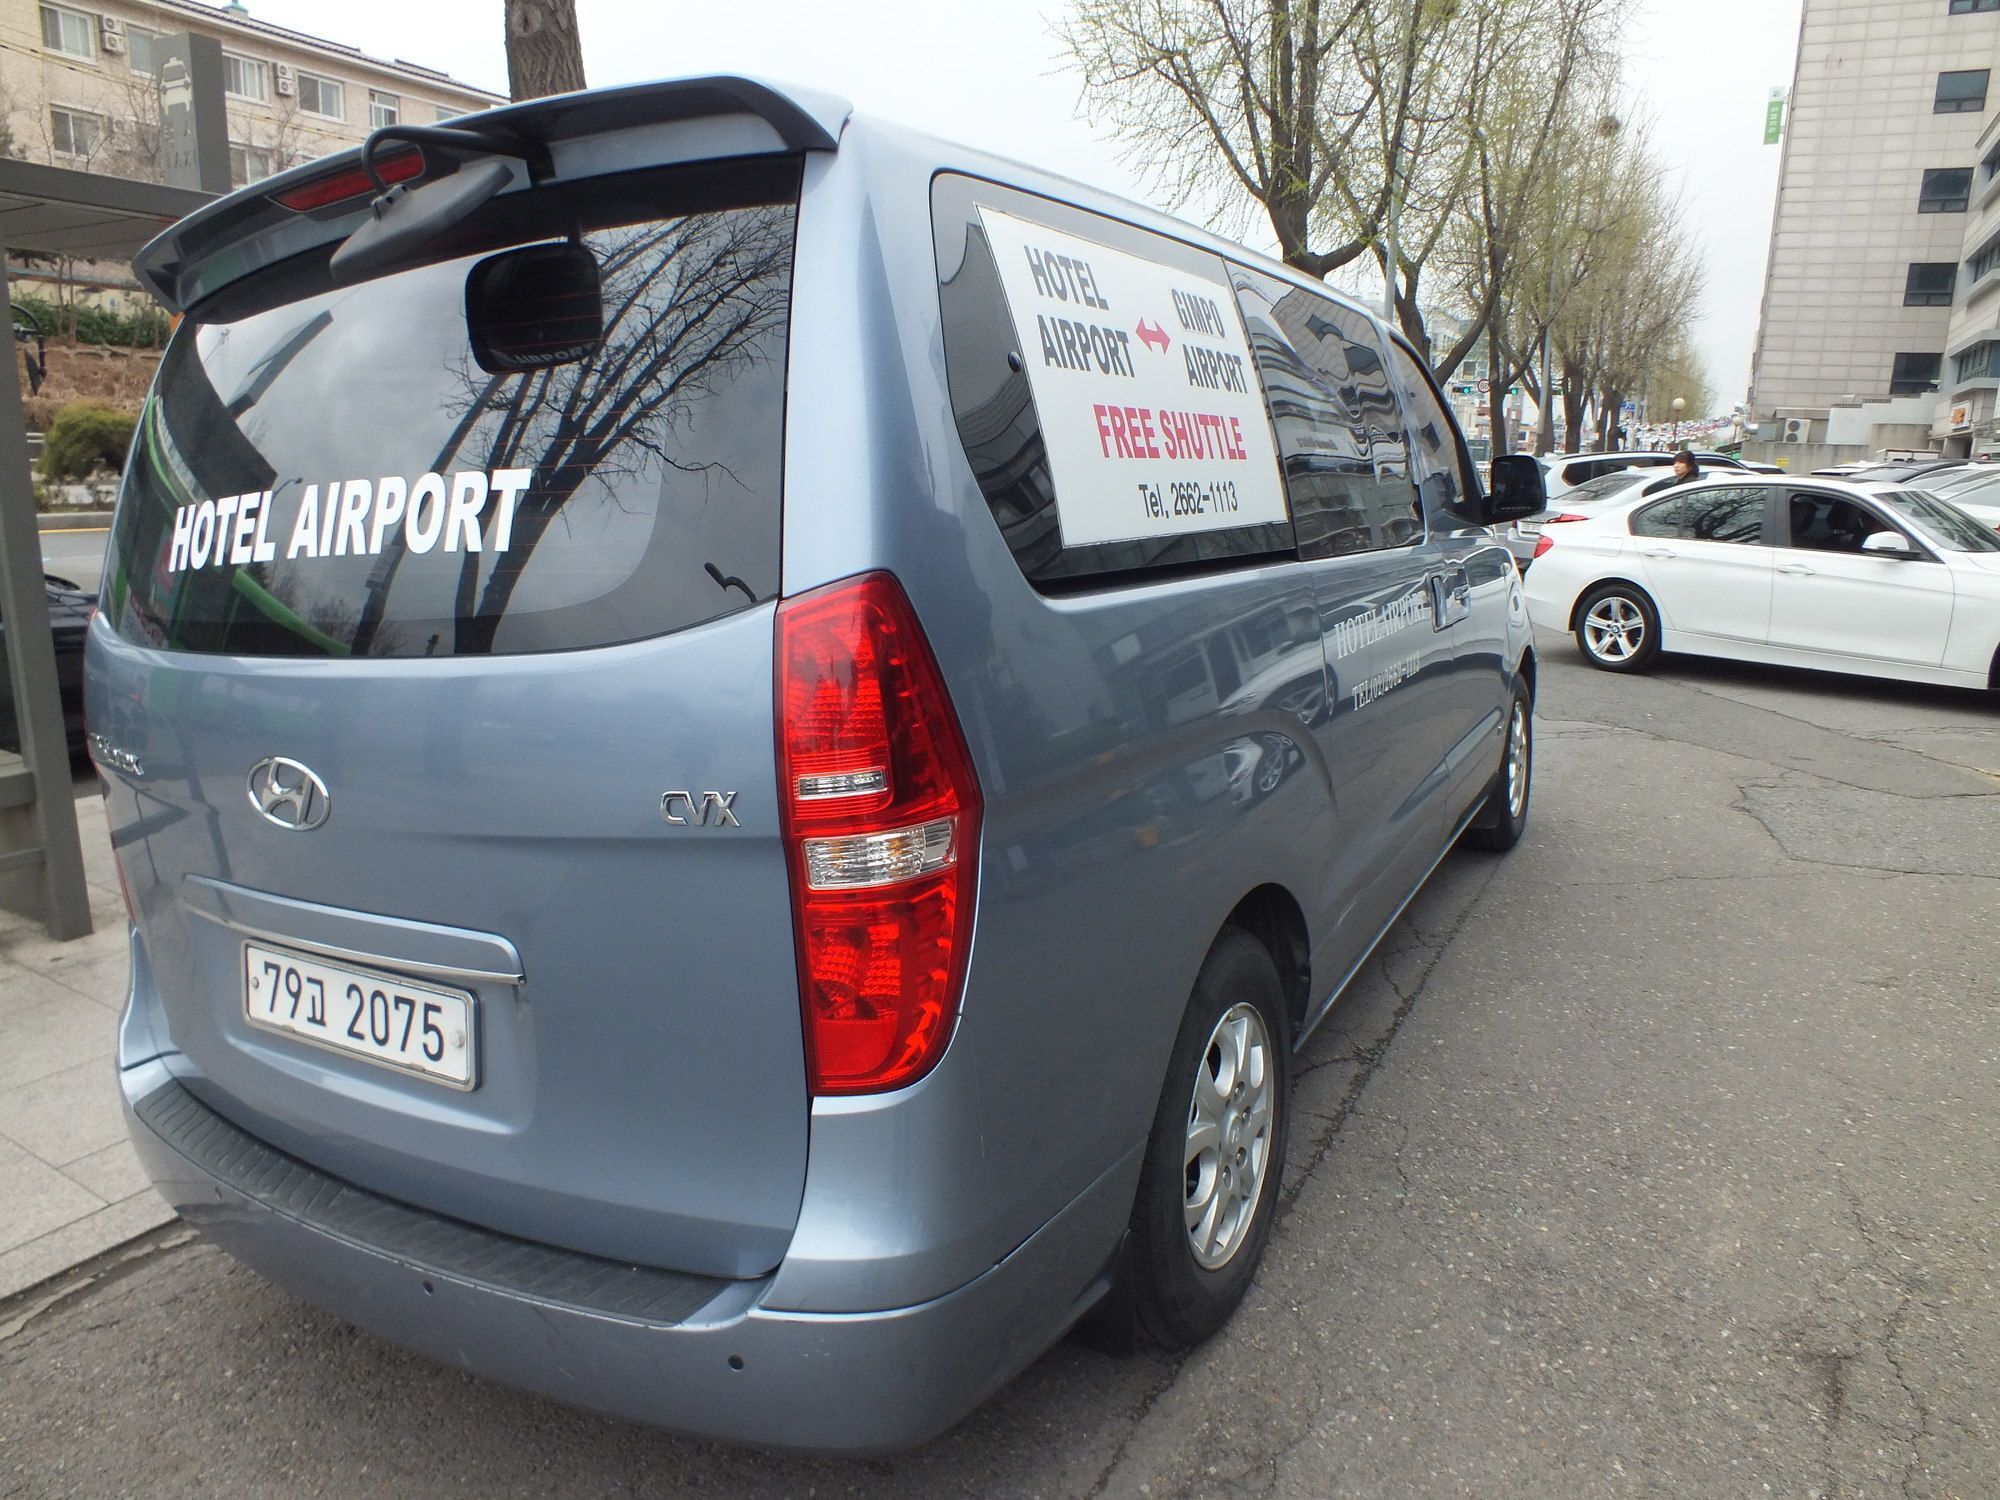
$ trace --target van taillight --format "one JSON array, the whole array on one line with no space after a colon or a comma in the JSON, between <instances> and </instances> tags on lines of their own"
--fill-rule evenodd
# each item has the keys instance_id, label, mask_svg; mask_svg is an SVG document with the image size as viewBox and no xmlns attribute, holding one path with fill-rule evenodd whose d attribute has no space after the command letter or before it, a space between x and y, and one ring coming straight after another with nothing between
<instances>
[{"instance_id":1,"label":"van taillight","mask_svg":"<svg viewBox=\"0 0 2000 1500\"><path fill-rule=\"evenodd\" d=\"M816 1095L883 1091L913 1082L941 1056L956 1018L969 945L981 809L979 786L947 690L908 600L893 576L875 572L784 601L777 614L777 743L782 815L791 873L809 1083Z\"/></svg>"}]
</instances>

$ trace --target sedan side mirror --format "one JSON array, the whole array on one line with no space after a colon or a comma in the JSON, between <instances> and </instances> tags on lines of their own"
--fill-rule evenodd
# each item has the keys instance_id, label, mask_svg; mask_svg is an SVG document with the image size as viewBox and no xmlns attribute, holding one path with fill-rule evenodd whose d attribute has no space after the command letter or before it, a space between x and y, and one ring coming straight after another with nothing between
<instances>
[{"instance_id":1,"label":"sedan side mirror","mask_svg":"<svg viewBox=\"0 0 2000 1500\"><path fill-rule=\"evenodd\" d=\"M1537 514L1547 508L1546 480L1542 467L1532 456L1523 454L1495 456L1491 463L1489 488L1481 507L1480 518L1483 524L1492 525L1513 521Z\"/></svg>"},{"instance_id":2,"label":"sedan side mirror","mask_svg":"<svg viewBox=\"0 0 2000 1500\"><path fill-rule=\"evenodd\" d=\"M1900 533L1891 531L1884 531L1867 535L1862 544L1861 551L1866 554L1906 560L1918 559L1923 555L1913 547L1909 539Z\"/></svg>"}]
</instances>

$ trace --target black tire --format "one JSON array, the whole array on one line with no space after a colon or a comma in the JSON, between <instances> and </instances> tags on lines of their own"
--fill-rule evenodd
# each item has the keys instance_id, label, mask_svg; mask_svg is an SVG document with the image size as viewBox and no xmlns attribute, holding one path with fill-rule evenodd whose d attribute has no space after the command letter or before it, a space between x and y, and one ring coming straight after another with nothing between
<instances>
[{"instance_id":1,"label":"black tire","mask_svg":"<svg viewBox=\"0 0 2000 1500\"><path fill-rule=\"evenodd\" d=\"M1580 650L1590 664L1606 671L1638 673L1650 670L1660 655L1660 625L1658 611L1649 596L1634 584L1615 582L1600 586L1587 594L1576 609L1574 634ZM1597 633L1593 614L1602 609L1613 620L1623 619L1629 622L1614 640L1607 634L1601 647L1592 645ZM1625 655L1608 654L1623 650Z\"/></svg>"},{"instance_id":2,"label":"black tire","mask_svg":"<svg viewBox=\"0 0 2000 1500\"><path fill-rule=\"evenodd\" d=\"M1221 933L1204 962L1174 1046L1150 1136L1131 1220L1129 1271L1140 1326L1151 1339L1167 1348L1186 1348L1208 1337L1224 1324L1244 1296L1268 1242L1283 1170L1290 1115L1290 1037L1283 991L1275 965L1264 945L1233 927ZM1189 1141L1196 1110L1197 1075L1214 1078L1221 1047L1210 1047L1221 1025L1240 1005L1254 1011L1263 1031L1263 1078L1268 1080L1268 1125L1260 1132L1244 1132L1241 1110L1229 1110L1240 1135L1220 1134L1212 1159L1206 1150L1190 1165ZM1227 1203L1228 1193L1218 1188L1225 1171L1243 1171L1254 1159L1247 1147L1261 1138L1263 1166L1246 1211L1217 1210L1216 1221L1239 1224L1237 1231L1209 1251L1224 1257L1212 1267L1201 1264L1186 1217L1191 1174ZM1244 1101L1253 1105L1258 1094L1254 1079L1245 1079ZM1251 1033L1240 1013L1231 1035Z\"/></svg>"},{"instance_id":3,"label":"black tire","mask_svg":"<svg viewBox=\"0 0 2000 1500\"><path fill-rule=\"evenodd\" d=\"M1473 848L1501 854L1515 847L1527 827L1533 768L1533 703L1525 683L1515 683L1506 736L1503 740L1501 763L1487 789L1484 808L1462 837L1464 843ZM1517 733L1520 738L1520 757L1518 799L1514 794L1514 754Z\"/></svg>"}]
</instances>

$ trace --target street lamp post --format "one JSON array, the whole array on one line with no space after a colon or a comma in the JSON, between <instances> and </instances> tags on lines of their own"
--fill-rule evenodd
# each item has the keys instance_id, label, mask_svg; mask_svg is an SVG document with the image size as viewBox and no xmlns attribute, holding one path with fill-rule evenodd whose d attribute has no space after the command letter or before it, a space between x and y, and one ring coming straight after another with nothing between
<instances>
[{"instance_id":1,"label":"street lamp post","mask_svg":"<svg viewBox=\"0 0 2000 1500\"><path fill-rule=\"evenodd\" d=\"M1678 430L1681 419L1681 415L1686 405L1685 398L1677 396L1671 401L1671 409L1674 415L1673 434L1670 440L1670 448L1678 452Z\"/></svg>"}]
</instances>

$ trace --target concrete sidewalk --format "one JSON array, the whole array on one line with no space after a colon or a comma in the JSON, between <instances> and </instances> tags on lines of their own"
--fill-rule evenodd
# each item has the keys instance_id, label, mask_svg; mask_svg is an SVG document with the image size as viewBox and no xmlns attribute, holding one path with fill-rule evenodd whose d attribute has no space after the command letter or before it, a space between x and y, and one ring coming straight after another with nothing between
<instances>
[{"instance_id":1,"label":"concrete sidewalk","mask_svg":"<svg viewBox=\"0 0 2000 1500\"><path fill-rule=\"evenodd\" d=\"M113 1070L114 1033L128 983L126 920L110 850L103 804L93 785L87 792L80 783L77 809L96 931L69 944L51 941L37 921L0 910L0 1299L51 1277L173 1218L146 1182L126 1137Z\"/></svg>"}]
</instances>

